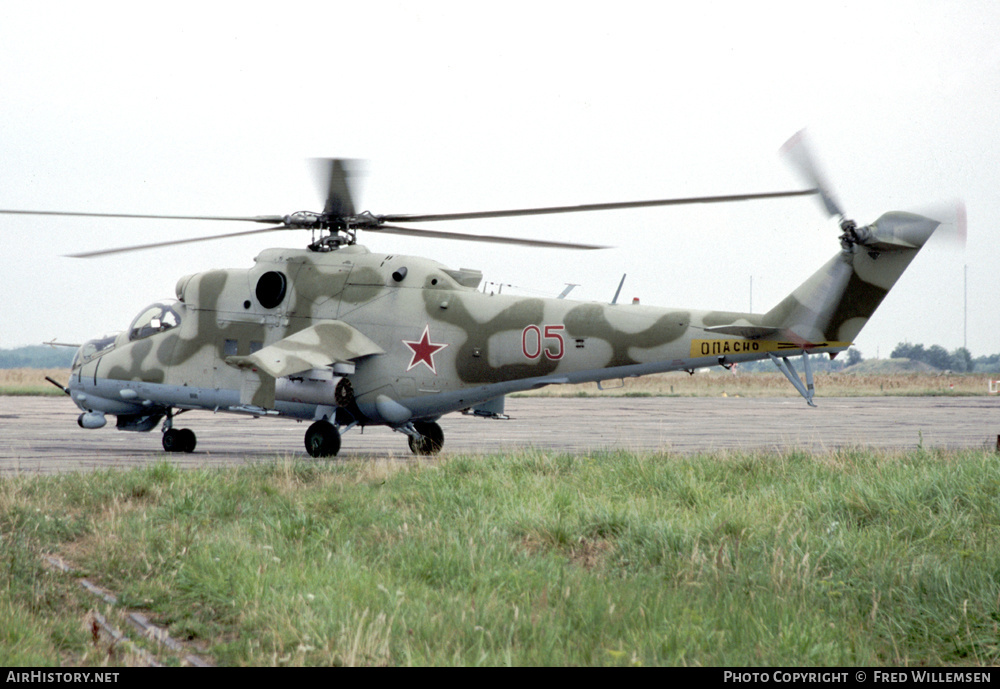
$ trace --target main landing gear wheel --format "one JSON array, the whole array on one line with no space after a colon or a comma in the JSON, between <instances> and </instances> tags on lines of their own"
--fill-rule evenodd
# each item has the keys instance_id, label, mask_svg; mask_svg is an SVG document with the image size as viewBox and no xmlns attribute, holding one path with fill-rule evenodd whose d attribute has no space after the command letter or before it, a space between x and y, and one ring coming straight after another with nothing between
<instances>
[{"instance_id":1,"label":"main landing gear wheel","mask_svg":"<svg viewBox=\"0 0 1000 689\"><path fill-rule=\"evenodd\" d=\"M443 429L435 422L413 422L413 427L420 436L420 440L416 439L412 436L408 436L408 442L411 452L418 455L430 455L439 453L443 447L444 439Z\"/></svg>"},{"instance_id":2,"label":"main landing gear wheel","mask_svg":"<svg viewBox=\"0 0 1000 689\"><path fill-rule=\"evenodd\" d=\"M163 432L162 444L165 451L170 452L181 452L190 453L194 451L197 441L194 432L189 429L179 429L171 428Z\"/></svg>"},{"instance_id":3,"label":"main landing gear wheel","mask_svg":"<svg viewBox=\"0 0 1000 689\"><path fill-rule=\"evenodd\" d=\"M339 452L341 441L338 429L328 421L321 420L312 424L308 429L305 435L305 447L310 456L317 458L334 456Z\"/></svg>"}]
</instances>

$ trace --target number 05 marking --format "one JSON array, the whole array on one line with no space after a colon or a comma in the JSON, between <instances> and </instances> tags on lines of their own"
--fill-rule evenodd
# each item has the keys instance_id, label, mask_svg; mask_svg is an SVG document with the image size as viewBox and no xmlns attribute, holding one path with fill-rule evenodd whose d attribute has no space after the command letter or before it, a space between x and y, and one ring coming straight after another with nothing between
<instances>
[{"instance_id":1,"label":"number 05 marking","mask_svg":"<svg viewBox=\"0 0 1000 689\"><path fill-rule=\"evenodd\" d=\"M550 360L558 360L564 357L564 339L560 332L564 330L564 325L544 325L544 337L542 328L536 325L529 325L522 330L522 352L526 358L534 360L539 358L544 350L545 357Z\"/></svg>"}]
</instances>

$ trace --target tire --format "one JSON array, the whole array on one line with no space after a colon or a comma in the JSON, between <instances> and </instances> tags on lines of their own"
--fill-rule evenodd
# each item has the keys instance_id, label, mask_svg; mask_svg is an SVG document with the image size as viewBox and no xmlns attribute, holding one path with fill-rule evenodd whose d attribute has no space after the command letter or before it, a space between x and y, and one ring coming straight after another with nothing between
<instances>
[{"instance_id":1,"label":"tire","mask_svg":"<svg viewBox=\"0 0 1000 689\"><path fill-rule=\"evenodd\" d=\"M305 435L305 447L310 456L315 458L332 457L338 453L341 445L340 435L336 427L327 421L323 420L314 423L310 426Z\"/></svg>"},{"instance_id":2,"label":"tire","mask_svg":"<svg viewBox=\"0 0 1000 689\"><path fill-rule=\"evenodd\" d=\"M186 453L192 453L196 447L197 441L195 433L189 429L180 429L178 432L178 438L180 442L180 447L177 449Z\"/></svg>"},{"instance_id":3,"label":"tire","mask_svg":"<svg viewBox=\"0 0 1000 689\"><path fill-rule=\"evenodd\" d=\"M432 455L437 454L441 451L444 441L443 429L435 422L413 422L413 428L422 436L418 440L409 435L408 442L411 452L418 455Z\"/></svg>"},{"instance_id":4,"label":"tire","mask_svg":"<svg viewBox=\"0 0 1000 689\"><path fill-rule=\"evenodd\" d=\"M163 449L167 452L176 452L181 451L182 444L178 429L170 428L163 433L162 440Z\"/></svg>"}]
</instances>

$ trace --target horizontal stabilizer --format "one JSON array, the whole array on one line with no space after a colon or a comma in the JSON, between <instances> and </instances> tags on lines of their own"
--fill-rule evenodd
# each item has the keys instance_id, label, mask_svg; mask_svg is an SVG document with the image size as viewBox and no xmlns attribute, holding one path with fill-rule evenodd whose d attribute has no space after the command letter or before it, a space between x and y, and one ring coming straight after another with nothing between
<instances>
[{"instance_id":1,"label":"horizontal stabilizer","mask_svg":"<svg viewBox=\"0 0 1000 689\"><path fill-rule=\"evenodd\" d=\"M782 329L773 327L742 325L729 325L725 326L718 326L703 328L707 332L742 337L748 339L757 339L771 337L782 332Z\"/></svg>"}]
</instances>

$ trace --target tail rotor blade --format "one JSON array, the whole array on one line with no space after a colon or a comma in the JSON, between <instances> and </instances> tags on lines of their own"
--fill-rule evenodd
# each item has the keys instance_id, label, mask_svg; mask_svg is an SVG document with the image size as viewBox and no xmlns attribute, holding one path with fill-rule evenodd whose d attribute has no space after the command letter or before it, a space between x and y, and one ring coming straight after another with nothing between
<instances>
[{"instance_id":1,"label":"tail rotor blade","mask_svg":"<svg viewBox=\"0 0 1000 689\"><path fill-rule=\"evenodd\" d=\"M941 223L935 231L933 235L963 250L967 240L967 221L966 208L964 202L957 200L949 203L942 203L930 207L917 209L916 213Z\"/></svg>"},{"instance_id":2,"label":"tail rotor blade","mask_svg":"<svg viewBox=\"0 0 1000 689\"><path fill-rule=\"evenodd\" d=\"M845 218L845 213L831 191L831 187L821 173L811 153L806 141L805 130L800 130L781 147L780 151L788 161L799 173L805 181L817 190L824 206L829 215Z\"/></svg>"}]
</instances>

